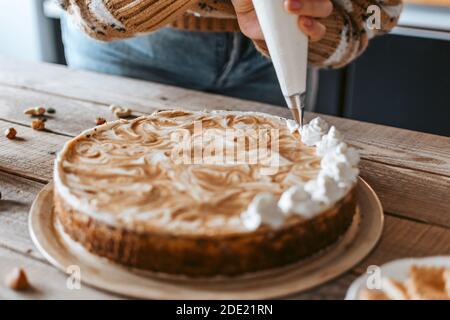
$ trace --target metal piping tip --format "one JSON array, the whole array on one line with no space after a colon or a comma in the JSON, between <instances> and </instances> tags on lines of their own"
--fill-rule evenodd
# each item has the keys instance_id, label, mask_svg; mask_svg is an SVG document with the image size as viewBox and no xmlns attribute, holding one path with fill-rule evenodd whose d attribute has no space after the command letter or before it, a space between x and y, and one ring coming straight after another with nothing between
<instances>
[{"instance_id":1,"label":"metal piping tip","mask_svg":"<svg viewBox=\"0 0 450 320\"><path fill-rule=\"evenodd\" d=\"M301 128L303 128L304 122L304 113L305 101L306 93L302 93L300 94L295 94L291 96L286 96L285 98L289 109L290 109L294 119L300 127Z\"/></svg>"}]
</instances>

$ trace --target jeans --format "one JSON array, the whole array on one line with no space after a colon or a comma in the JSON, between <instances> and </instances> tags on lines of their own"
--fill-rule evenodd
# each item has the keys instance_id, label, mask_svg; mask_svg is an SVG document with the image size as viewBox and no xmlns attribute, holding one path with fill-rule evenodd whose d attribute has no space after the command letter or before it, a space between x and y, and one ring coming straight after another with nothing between
<instances>
[{"instance_id":1,"label":"jeans","mask_svg":"<svg viewBox=\"0 0 450 320\"><path fill-rule=\"evenodd\" d=\"M271 62L257 51L252 42L241 33L219 32L194 32L168 28L161 29L153 33L128 39L109 42L103 42L90 38L77 29L67 17L63 16L61 24L66 60L69 67L135 78L192 89L282 106L286 105Z\"/></svg>"}]
</instances>

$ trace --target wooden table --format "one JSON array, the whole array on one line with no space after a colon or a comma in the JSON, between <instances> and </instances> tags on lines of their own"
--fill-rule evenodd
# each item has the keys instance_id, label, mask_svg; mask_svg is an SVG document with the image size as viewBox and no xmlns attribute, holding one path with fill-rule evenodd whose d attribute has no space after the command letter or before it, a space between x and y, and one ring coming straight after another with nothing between
<instances>
[{"instance_id":1,"label":"wooden table","mask_svg":"<svg viewBox=\"0 0 450 320\"><path fill-rule=\"evenodd\" d=\"M11 126L18 130L18 139L10 140L0 135L0 189L2 196L0 203L0 299L23 298L86 299L121 298L83 285L80 291L66 289L66 276L51 266L36 250L29 236L27 222L29 207L41 188L52 179L52 171L55 154L67 140L84 130L95 125L95 117L102 116L109 120L113 119L108 108L110 104L117 104L131 107L137 115L146 114L165 108L254 110L289 117L289 111L283 108L198 92L141 81L68 69L62 66L27 63L0 58L0 133ZM344 133L348 142L360 149L362 156L361 175L375 189L382 201L386 215L384 232L380 243L370 256L349 272L323 286L288 298L311 299L342 299L350 282L364 272L369 265L379 265L396 258L450 254L450 138L332 117L323 116ZM36 290L25 293L17 293L5 287L1 278L15 266L24 266ZM48 132L35 131L30 128L30 118L22 113L25 108L39 105L55 108L56 112L46 123ZM307 114L308 119L315 115Z\"/></svg>"}]
</instances>

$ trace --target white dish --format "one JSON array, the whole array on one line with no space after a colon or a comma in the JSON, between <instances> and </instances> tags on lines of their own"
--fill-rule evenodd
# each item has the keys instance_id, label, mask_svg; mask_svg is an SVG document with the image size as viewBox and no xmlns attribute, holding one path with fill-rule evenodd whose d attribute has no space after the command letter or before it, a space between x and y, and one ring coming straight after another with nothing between
<instances>
[{"instance_id":1,"label":"white dish","mask_svg":"<svg viewBox=\"0 0 450 320\"><path fill-rule=\"evenodd\" d=\"M382 278L392 278L396 280L403 281L407 280L409 268L413 265L420 265L444 267L450 268L450 256L432 256L434 257L418 258L411 258L396 260L390 262L380 266L380 273ZM347 292L345 299L348 300L359 300L360 291L368 287L366 285L368 277L372 274L364 274L355 280L350 286Z\"/></svg>"}]
</instances>

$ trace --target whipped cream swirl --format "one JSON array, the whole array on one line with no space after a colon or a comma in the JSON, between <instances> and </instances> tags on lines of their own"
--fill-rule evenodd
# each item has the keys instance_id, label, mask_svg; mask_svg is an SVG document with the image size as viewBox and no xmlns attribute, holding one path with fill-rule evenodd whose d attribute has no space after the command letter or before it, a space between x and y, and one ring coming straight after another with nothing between
<instances>
[{"instance_id":1,"label":"whipped cream swirl","mask_svg":"<svg viewBox=\"0 0 450 320\"><path fill-rule=\"evenodd\" d=\"M333 126L332 126L327 134L323 135L320 140L317 144L316 147L316 151L317 155L322 156L323 156L328 152L339 145L343 141L343 137L341 133Z\"/></svg>"},{"instance_id":2,"label":"whipped cream swirl","mask_svg":"<svg viewBox=\"0 0 450 320\"><path fill-rule=\"evenodd\" d=\"M276 228L282 225L284 221L283 213L277 204L277 200L273 194L268 192L260 193L261 194L257 194L248 207L247 211L244 212L241 216L242 221L245 227L249 230L255 230L262 224L268 225L274 228Z\"/></svg>"},{"instance_id":3,"label":"whipped cream swirl","mask_svg":"<svg viewBox=\"0 0 450 320\"><path fill-rule=\"evenodd\" d=\"M316 147L316 153L321 159L321 168L316 177L305 183L300 182L283 192L277 203L274 197L267 194L257 196L250 205L248 209L242 216L244 224L248 230L255 230L261 224L266 224L275 227L281 226L280 217L285 219L291 215L296 215L306 219L310 219L323 212L346 195L349 190L355 185L359 173L358 166L360 159L358 152L343 142L343 136L333 125L328 131L329 125L320 118L315 118L300 131L302 142L307 145ZM291 132L295 132L295 124L287 122L287 126Z\"/></svg>"},{"instance_id":4,"label":"whipped cream swirl","mask_svg":"<svg viewBox=\"0 0 450 320\"><path fill-rule=\"evenodd\" d=\"M300 131L302 142L307 145L311 146L315 145L321 141L323 135L328 131L329 127L328 123L321 118L320 117L313 119L310 123L303 126Z\"/></svg>"},{"instance_id":5,"label":"whipped cream swirl","mask_svg":"<svg viewBox=\"0 0 450 320\"><path fill-rule=\"evenodd\" d=\"M339 186L346 189L355 183L359 172L358 168L356 166L359 161L359 156L355 149L346 147L348 146L344 143L340 143L337 147L334 148L329 152L325 154L321 161L321 173L334 179Z\"/></svg>"},{"instance_id":6,"label":"whipped cream swirl","mask_svg":"<svg viewBox=\"0 0 450 320\"><path fill-rule=\"evenodd\" d=\"M305 189L305 184L300 184L292 187L283 193L278 203L278 207L282 210L285 215L294 214L307 218L311 218L312 217L321 210L320 206L317 202L313 200L311 196Z\"/></svg>"}]
</instances>

